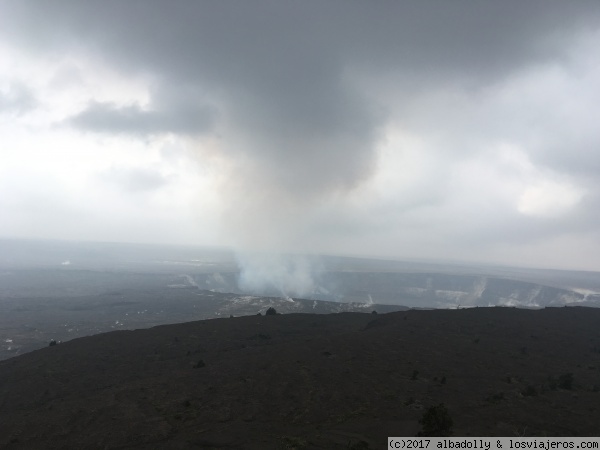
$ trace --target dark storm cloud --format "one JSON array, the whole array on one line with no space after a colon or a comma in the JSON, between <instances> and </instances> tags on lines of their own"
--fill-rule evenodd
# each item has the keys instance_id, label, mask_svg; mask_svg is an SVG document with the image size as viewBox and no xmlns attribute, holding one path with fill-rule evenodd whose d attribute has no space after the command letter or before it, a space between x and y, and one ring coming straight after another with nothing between
<instances>
[{"instance_id":1,"label":"dark storm cloud","mask_svg":"<svg viewBox=\"0 0 600 450\"><path fill-rule=\"evenodd\" d=\"M428 83L455 80L476 86L498 80L527 64L563 57L574 30L596 23L600 8L596 2L531 1L527 2L416 1L371 3L331 2L211 2L177 1L85 3L65 0L51 3L30 1L14 2L8 7L22 19L13 23L20 29L36 30L20 37L35 48L60 45L75 51L85 48L114 62L122 71L154 73L164 78L165 96L182 82L204 87L227 108L236 128L249 130L244 151L271 162L270 167L288 173L281 165L288 159L313 162L300 165L299 170L320 165L324 170L312 174L324 188L351 186L368 171L378 127L386 113L368 102L347 77L354 70L396 72L408 85L424 91ZM96 104L73 120L78 125L107 130L114 126L124 131L163 132L167 129L188 131L195 128L186 114L148 113L134 107L120 109ZM309 136L320 145L297 145ZM333 171L341 173L336 180L328 181Z\"/></svg>"},{"instance_id":2,"label":"dark storm cloud","mask_svg":"<svg viewBox=\"0 0 600 450\"><path fill-rule=\"evenodd\" d=\"M542 102L520 108L517 101L502 110L505 99L491 101L492 112L477 109L492 97L495 90L534 68L571 65L572 49L581 37L598 31L600 5L598 1L529 0L525 1L418 0L367 2L329 1L106 1L102 2L13 0L0 5L0 26L12 41L33 53L58 52L95 57L123 74L157 79L149 107L95 102L68 121L76 127L100 132L145 135L162 133L213 134L230 170L221 187L233 233L242 244L259 240L301 241L309 217L314 231L333 222L320 207L329 199L348 197L376 172L382 133L393 117L403 128L429 142L426 150L434 161L424 189L436 195L405 191L401 204L412 205L402 212L359 206L371 216L348 229L377 226L393 228L414 210L435 210L440 216L431 215L432 230L452 237L461 232L460 220L445 208L457 194L449 182L454 160L485 151L490 142L536 143L522 150L537 168L543 166L568 178L584 172L590 199L600 190L590 168L600 167L599 138L591 125L587 134L565 114L549 118L548 105ZM579 230L578 219L525 216L512 205L500 207L488 222L474 207L463 220L473 222L473 234L502 241L555 234L563 229ZM439 92L467 97L441 106ZM486 190L474 184L467 196ZM350 222L362 212L352 211L346 216ZM547 98L555 98L551 87ZM587 113L595 109L591 101Z\"/></svg>"},{"instance_id":3,"label":"dark storm cloud","mask_svg":"<svg viewBox=\"0 0 600 450\"><path fill-rule=\"evenodd\" d=\"M366 3L338 1L275 2L271 1L229 1L215 2L181 1L106 1L101 3L64 0L50 3L28 0L8 2L6 8L22 20L4 23L9 28L32 26L22 39L37 47L60 44L79 45L82 38L97 49L108 49L114 55L119 54L134 67L145 61L151 66L156 62L166 63L160 71L175 71L192 75L200 71L228 79L249 77L259 84L265 72L280 66L278 76L299 78L296 69L312 70L303 63L326 63L326 56L337 56L329 65L360 59L379 66L410 65L409 71L433 68L467 72L476 69L485 72L502 72L539 58L554 57L569 40L572 29L595 26L599 7L596 1L533 0L526 2L475 2L463 0L449 2L440 0Z\"/></svg>"}]
</instances>

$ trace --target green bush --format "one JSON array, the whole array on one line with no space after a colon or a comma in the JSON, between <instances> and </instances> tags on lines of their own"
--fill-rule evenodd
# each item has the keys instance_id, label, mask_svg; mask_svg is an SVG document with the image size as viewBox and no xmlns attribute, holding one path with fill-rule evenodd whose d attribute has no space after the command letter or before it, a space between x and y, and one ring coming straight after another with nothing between
<instances>
[{"instance_id":1,"label":"green bush","mask_svg":"<svg viewBox=\"0 0 600 450\"><path fill-rule=\"evenodd\" d=\"M429 407L418 422L423 426L421 430L418 434L418 436L426 436L435 437L452 436L452 431L453 421L447 409L443 403L436 406Z\"/></svg>"}]
</instances>

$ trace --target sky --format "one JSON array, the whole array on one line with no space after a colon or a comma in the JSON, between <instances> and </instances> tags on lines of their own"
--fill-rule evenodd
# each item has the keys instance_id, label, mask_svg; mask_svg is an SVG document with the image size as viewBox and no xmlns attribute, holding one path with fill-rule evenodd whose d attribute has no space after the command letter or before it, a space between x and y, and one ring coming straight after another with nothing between
<instances>
[{"instance_id":1,"label":"sky","mask_svg":"<svg viewBox=\"0 0 600 450\"><path fill-rule=\"evenodd\" d=\"M245 1L142 0L87 2L76 0L0 0L0 238L32 238L229 246L241 252L298 252L481 263L600 271L600 1L541 0L469 1L464 0L328 1L249 0Z\"/></svg>"}]
</instances>

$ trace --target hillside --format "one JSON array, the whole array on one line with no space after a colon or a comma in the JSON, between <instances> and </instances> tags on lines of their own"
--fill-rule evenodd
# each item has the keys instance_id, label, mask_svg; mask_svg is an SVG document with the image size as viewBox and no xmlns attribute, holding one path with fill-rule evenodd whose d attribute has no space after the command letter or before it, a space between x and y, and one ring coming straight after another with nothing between
<instances>
[{"instance_id":1,"label":"hillside","mask_svg":"<svg viewBox=\"0 0 600 450\"><path fill-rule=\"evenodd\" d=\"M83 295L59 297L7 298L0 297L0 360L6 359L45 347L51 340L64 341L115 330L131 330L156 326L222 317L253 315L264 313L270 306L283 313L309 313L326 314L344 312L390 312L410 309L403 306L360 303L347 303L277 297L263 297L222 293L199 289L195 286L164 287L123 289L95 295Z\"/></svg>"},{"instance_id":2,"label":"hillside","mask_svg":"<svg viewBox=\"0 0 600 450\"><path fill-rule=\"evenodd\" d=\"M384 314L345 313L324 315L296 314L215 319L130 331L117 331L73 340L0 362L0 447L9 449L60 448L166 448L383 448L387 435L408 436L420 431L418 421L427 407L444 402L454 421L454 436L519 435L586 436L598 434L600 394L600 310L588 308L549 308L537 311L508 308L475 308L456 310L407 311Z\"/></svg>"}]
</instances>

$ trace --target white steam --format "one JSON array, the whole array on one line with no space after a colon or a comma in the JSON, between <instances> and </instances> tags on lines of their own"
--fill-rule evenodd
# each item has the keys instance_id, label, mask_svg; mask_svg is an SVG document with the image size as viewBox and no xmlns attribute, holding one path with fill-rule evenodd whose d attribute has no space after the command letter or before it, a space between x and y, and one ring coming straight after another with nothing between
<instances>
[{"instance_id":1,"label":"white steam","mask_svg":"<svg viewBox=\"0 0 600 450\"><path fill-rule=\"evenodd\" d=\"M237 254L238 263L240 268L239 288L244 291L262 295L279 295L283 297L302 297L316 290L316 280L319 264L315 259L302 255L296 255L269 253L246 252Z\"/></svg>"}]
</instances>

